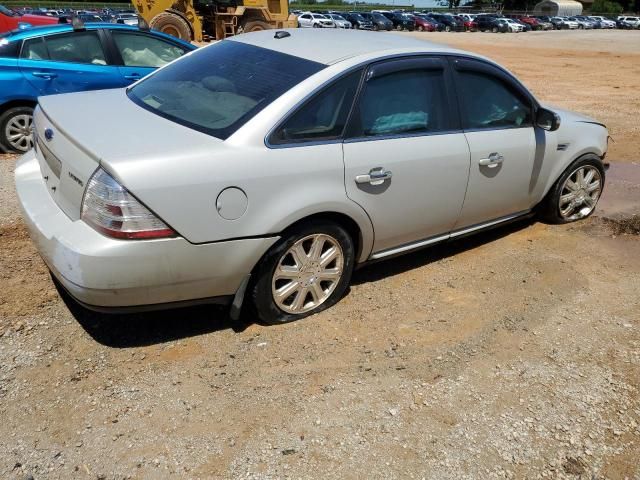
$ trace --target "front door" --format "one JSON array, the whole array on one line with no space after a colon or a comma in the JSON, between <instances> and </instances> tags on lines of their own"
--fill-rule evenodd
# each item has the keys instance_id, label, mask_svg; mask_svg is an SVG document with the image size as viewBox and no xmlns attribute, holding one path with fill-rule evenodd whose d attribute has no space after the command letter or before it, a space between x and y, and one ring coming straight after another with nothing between
<instances>
[{"instance_id":1,"label":"front door","mask_svg":"<svg viewBox=\"0 0 640 480\"><path fill-rule=\"evenodd\" d=\"M463 133L459 131L449 86L447 62L441 58L425 57L387 61L372 65L365 76L365 83L353 112L343 147L347 195L366 210L372 221L375 235L373 257L381 257L398 249L411 248L422 241L447 235L457 220L463 203L469 170L469 150Z\"/></svg>"},{"instance_id":2,"label":"front door","mask_svg":"<svg viewBox=\"0 0 640 480\"><path fill-rule=\"evenodd\" d=\"M533 103L528 93L505 72L484 62L470 59L457 59L453 61L462 124L471 154L471 161L468 186L463 209L455 229L461 229L523 212L531 208L537 183L536 171L540 171L541 165L536 165L536 137L533 125Z\"/></svg>"}]
</instances>

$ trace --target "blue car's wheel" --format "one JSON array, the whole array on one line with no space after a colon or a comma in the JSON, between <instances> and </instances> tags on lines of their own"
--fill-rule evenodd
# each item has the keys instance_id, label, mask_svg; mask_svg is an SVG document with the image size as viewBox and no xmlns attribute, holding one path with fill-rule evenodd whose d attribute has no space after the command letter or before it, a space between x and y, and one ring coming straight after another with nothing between
<instances>
[{"instance_id":1,"label":"blue car's wheel","mask_svg":"<svg viewBox=\"0 0 640 480\"><path fill-rule=\"evenodd\" d=\"M20 106L9 109L0 116L0 147L7 152L14 153L25 153L33 147L33 136L32 132L33 114L33 108L26 106Z\"/></svg>"}]
</instances>

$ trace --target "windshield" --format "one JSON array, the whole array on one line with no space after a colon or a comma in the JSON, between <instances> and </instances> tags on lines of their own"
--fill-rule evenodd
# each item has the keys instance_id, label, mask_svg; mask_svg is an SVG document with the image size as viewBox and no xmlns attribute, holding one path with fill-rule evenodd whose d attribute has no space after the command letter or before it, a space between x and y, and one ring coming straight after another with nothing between
<instances>
[{"instance_id":1,"label":"windshield","mask_svg":"<svg viewBox=\"0 0 640 480\"><path fill-rule=\"evenodd\" d=\"M198 50L174 63L158 71L128 90L128 97L142 107L167 119L224 140L274 100L297 84L321 70L325 65L289 55L235 41L226 40Z\"/></svg>"},{"instance_id":2,"label":"windshield","mask_svg":"<svg viewBox=\"0 0 640 480\"><path fill-rule=\"evenodd\" d=\"M353 18L354 18L359 21L366 21L365 19L362 15L358 14L351 14Z\"/></svg>"},{"instance_id":3,"label":"windshield","mask_svg":"<svg viewBox=\"0 0 640 480\"><path fill-rule=\"evenodd\" d=\"M6 16L15 17L20 16L18 13L5 7L1 5L0 6L0 13L6 15Z\"/></svg>"}]
</instances>

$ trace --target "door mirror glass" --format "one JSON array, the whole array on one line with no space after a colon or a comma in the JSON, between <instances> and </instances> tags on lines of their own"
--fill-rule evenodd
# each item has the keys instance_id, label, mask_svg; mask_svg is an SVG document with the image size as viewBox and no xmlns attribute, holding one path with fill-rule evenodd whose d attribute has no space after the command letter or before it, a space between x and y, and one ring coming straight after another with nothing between
<instances>
[{"instance_id":1,"label":"door mirror glass","mask_svg":"<svg viewBox=\"0 0 640 480\"><path fill-rule=\"evenodd\" d=\"M560 119L559 115L552 111L544 108L539 108L536 115L536 126L544 130L549 131L554 131L558 129L560 125Z\"/></svg>"}]
</instances>

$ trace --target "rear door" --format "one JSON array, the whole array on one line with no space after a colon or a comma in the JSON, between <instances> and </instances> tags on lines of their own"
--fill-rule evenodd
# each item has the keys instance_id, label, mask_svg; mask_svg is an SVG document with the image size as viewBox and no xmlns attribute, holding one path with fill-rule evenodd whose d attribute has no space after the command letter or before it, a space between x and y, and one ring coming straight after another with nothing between
<instances>
[{"instance_id":1,"label":"rear door","mask_svg":"<svg viewBox=\"0 0 640 480\"><path fill-rule=\"evenodd\" d=\"M65 93L79 91L113 88L121 86L120 74L116 68L108 64L107 57L99 32L95 30L86 30L56 34L24 40L20 56L19 67L26 78L42 95Z\"/></svg>"},{"instance_id":2,"label":"rear door","mask_svg":"<svg viewBox=\"0 0 640 480\"><path fill-rule=\"evenodd\" d=\"M371 218L375 230L374 258L411 248L422 242L428 243L448 234L457 220L464 200L469 170L469 150L464 135L460 130L455 106L452 98L450 74L446 60L438 57L412 57L373 64L368 70L350 121L343 147L345 168L345 185L349 198L361 205Z\"/></svg>"},{"instance_id":3,"label":"rear door","mask_svg":"<svg viewBox=\"0 0 640 480\"><path fill-rule=\"evenodd\" d=\"M454 68L455 82L464 132L470 148L471 160L468 186L463 209L455 229L467 227L525 211L531 208L538 190L537 185L544 149L540 151L536 162L536 133L533 126L533 99L525 89L504 71L486 62L464 58L451 59Z\"/></svg>"},{"instance_id":4,"label":"rear door","mask_svg":"<svg viewBox=\"0 0 640 480\"><path fill-rule=\"evenodd\" d=\"M114 57L118 65L122 86L126 86L142 78L162 66L182 56L189 51L185 47L165 39L148 33L113 29L108 32L114 52Z\"/></svg>"}]
</instances>

